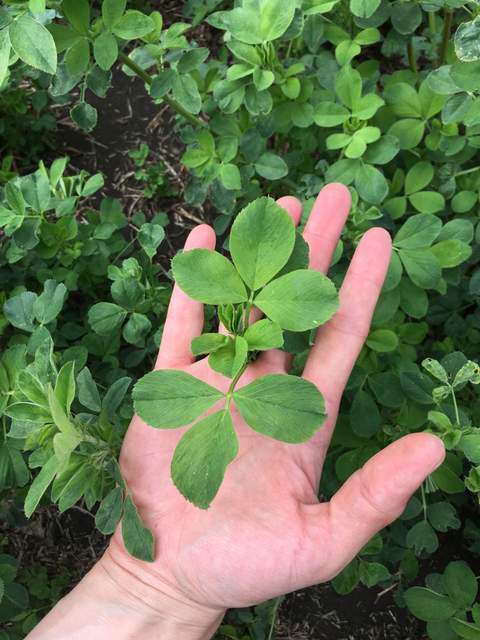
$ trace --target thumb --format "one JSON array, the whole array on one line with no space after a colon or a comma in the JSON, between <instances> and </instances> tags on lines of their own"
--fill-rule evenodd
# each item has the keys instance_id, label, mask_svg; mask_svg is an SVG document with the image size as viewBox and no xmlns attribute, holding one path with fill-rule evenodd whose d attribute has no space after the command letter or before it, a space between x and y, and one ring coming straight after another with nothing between
<instances>
[{"instance_id":1,"label":"thumb","mask_svg":"<svg viewBox=\"0 0 480 640\"><path fill-rule=\"evenodd\" d=\"M364 466L350 477L334 496L328 505L317 505L317 514L311 510L308 515L310 522L317 516L317 527L313 526L310 532L317 530L319 534L318 540L311 541L320 549L326 541L321 539L327 536L328 543L323 549L327 552L322 554L322 566L317 566L317 580L327 580L335 576L345 567L376 533L396 519L401 515L408 501L427 476L431 473L444 461L445 449L440 439L430 434L416 433L401 438L370 459Z\"/></svg>"}]
</instances>

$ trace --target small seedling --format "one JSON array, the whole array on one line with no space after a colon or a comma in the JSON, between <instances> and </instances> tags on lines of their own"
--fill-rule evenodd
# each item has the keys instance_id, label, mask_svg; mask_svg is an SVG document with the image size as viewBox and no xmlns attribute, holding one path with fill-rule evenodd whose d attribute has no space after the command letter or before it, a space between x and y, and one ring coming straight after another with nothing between
<instances>
[{"instance_id":1,"label":"small seedling","mask_svg":"<svg viewBox=\"0 0 480 640\"><path fill-rule=\"evenodd\" d=\"M207 509L220 488L226 469L239 452L231 411L233 402L245 422L258 433L291 444L307 441L324 423L326 416L323 397L314 384L301 378L284 374L265 375L241 387L239 383L248 365L263 351L283 347L285 331L303 332L315 329L330 319L337 310L338 298L335 286L324 274L308 270L308 246L296 231L289 215L270 198L262 197L249 204L237 217L232 227L229 244L232 261L218 252L205 249L183 251L174 258L172 268L177 285L194 300L218 307L218 316L229 334L206 333L192 340L192 353L196 356L208 355L208 364L214 371L231 380L225 393L181 370L160 370L147 374L135 386L133 394L136 413L154 428L175 428L187 425L200 418L182 437L174 453L171 468L172 479L182 495L198 507ZM266 318L250 323L252 307L260 309ZM216 405L216 411L203 415Z\"/></svg>"}]
</instances>

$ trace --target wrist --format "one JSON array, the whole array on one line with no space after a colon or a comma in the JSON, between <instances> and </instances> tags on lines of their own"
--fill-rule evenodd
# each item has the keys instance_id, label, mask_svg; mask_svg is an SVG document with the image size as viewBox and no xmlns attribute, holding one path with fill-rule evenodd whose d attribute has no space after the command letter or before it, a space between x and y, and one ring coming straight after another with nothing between
<instances>
[{"instance_id":1,"label":"wrist","mask_svg":"<svg viewBox=\"0 0 480 640\"><path fill-rule=\"evenodd\" d=\"M136 565L129 566L129 560L119 562L109 548L104 555L73 591L63 598L28 636L27 640L62 640L68 638L79 640L109 640L114 637L118 640L209 640L218 628L224 615L224 610L206 607L189 601L170 587L159 587L158 582L149 580L146 572L139 571Z\"/></svg>"},{"instance_id":2,"label":"wrist","mask_svg":"<svg viewBox=\"0 0 480 640\"><path fill-rule=\"evenodd\" d=\"M204 606L191 600L171 585L153 575L150 564L138 561L127 554L120 547L114 537L104 555L92 570L98 573L97 579L100 589L107 585L119 606L126 612L133 611L139 615L138 622L144 626L145 635L132 635L132 638L172 640L209 640L218 628L225 613L225 609ZM145 634L150 629L150 635Z\"/></svg>"}]
</instances>

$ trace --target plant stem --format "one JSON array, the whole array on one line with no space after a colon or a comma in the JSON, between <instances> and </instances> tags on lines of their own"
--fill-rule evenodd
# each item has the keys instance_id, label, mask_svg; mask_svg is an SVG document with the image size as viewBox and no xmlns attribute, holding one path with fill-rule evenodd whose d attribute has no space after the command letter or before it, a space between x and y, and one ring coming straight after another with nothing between
<instances>
[{"instance_id":1,"label":"plant stem","mask_svg":"<svg viewBox=\"0 0 480 640\"><path fill-rule=\"evenodd\" d=\"M429 28L431 35L435 35L436 33L436 17L435 12L428 12L428 18Z\"/></svg>"},{"instance_id":2,"label":"plant stem","mask_svg":"<svg viewBox=\"0 0 480 640\"><path fill-rule=\"evenodd\" d=\"M427 508L426 497L425 492L424 483L422 483L421 488L422 504L424 515L424 519L426 522L427 518Z\"/></svg>"},{"instance_id":3,"label":"plant stem","mask_svg":"<svg viewBox=\"0 0 480 640\"><path fill-rule=\"evenodd\" d=\"M279 607L283 599L283 596L282 596L275 598L275 602L272 613L272 619L270 628L267 640L272 640L277 616Z\"/></svg>"},{"instance_id":4,"label":"plant stem","mask_svg":"<svg viewBox=\"0 0 480 640\"><path fill-rule=\"evenodd\" d=\"M442 66L445 62L450 38L453 18L453 11L444 11L444 22L442 35L442 39L439 50L438 61L438 67Z\"/></svg>"},{"instance_id":5,"label":"plant stem","mask_svg":"<svg viewBox=\"0 0 480 640\"><path fill-rule=\"evenodd\" d=\"M478 170L480 170L480 166L476 166L468 169L466 169L456 173L454 176L455 178L459 176L466 175L474 172Z\"/></svg>"},{"instance_id":6,"label":"plant stem","mask_svg":"<svg viewBox=\"0 0 480 640\"><path fill-rule=\"evenodd\" d=\"M167 96L165 96L161 99L175 111L195 126L200 127L205 127L206 123L202 120L189 112L174 99ZM136 63L127 55L123 52L119 52L119 59L123 64L129 68L148 85L152 84L154 78Z\"/></svg>"},{"instance_id":7,"label":"plant stem","mask_svg":"<svg viewBox=\"0 0 480 640\"><path fill-rule=\"evenodd\" d=\"M410 39L407 45L407 54L410 68L414 73L418 73L418 69L417 64L414 48L412 39Z\"/></svg>"},{"instance_id":8,"label":"plant stem","mask_svg":"<svg viewBox=\"0 0 480 640\"><path fill-rule=\"evenodd\" d=\"M455 413L456 422L459 427L460 424L460 419L458 407L454 390L452 387L451 392Z\"/></svg>"}]
</instances>

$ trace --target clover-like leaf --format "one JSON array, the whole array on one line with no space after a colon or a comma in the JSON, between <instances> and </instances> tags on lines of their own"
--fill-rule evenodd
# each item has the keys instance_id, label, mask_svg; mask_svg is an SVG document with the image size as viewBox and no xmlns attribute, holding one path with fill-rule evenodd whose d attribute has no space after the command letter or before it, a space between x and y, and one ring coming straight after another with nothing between
<instances>
[{"instance_id":1,"label":"clover-like leaf","mask_svg":"<svg viewBox=\"0 0 480 640\"><path fill-rule=\"evenodd\" d=\"M260 351L280 348L283 346L284 342L283 332L279 325L267 319L262 319L249 326L243 336L248 344L248 349L252 351Z\"/></svg>"},{"instance_id":2,"label":"clover-like leaf","mask_svg":"<svg viewBox=\"0 0 480 640\"><path fill-rule=\"evenodd\" d=\"M295 229L289 214L270 198L262 197L253 202L240 212L233 224L230 236L229 247L232 259L240 275L249 288L255 290L259 289L272 279L285 265L291 256L295 243Z\"/></svg>"},{"instance_id":3,"label":"clover-like leaf","mask_svg":"<svg viewBox=\"0 0 480 640\"><path fill-rule=\"evenodd\" d=\"M171 474L173 482L184 497L198 507L204 509L208 508L211 502L216 495L223 480L227 466L234 460L238 452L238 439L233 427L232 420L229 411L219 411L198 422L183 435L175 450L171 466Z\"/></svg>"},{"instance_id":4,"label":"clover-like leaf","mask_svg":"<svg viewBox=\"0 0 480 640\"><path fill-rule=\"evenodd\" d=\"M246 362L248 354L248 343L241 335L234 338L230 338L225 345L211 353L209 357L209 365L214 370L229 378L234 378L240 371Z\"/></svg>"},{"instance_id":5,"label":"clover-like leaf","mask_svg":"<svg viewBox=\"0 0 480 640\"><path fill-rule=\"evenodd\" d=\"M224 256L217 252L205 249L193 249L177 254L172 261L172 269L174 277L180 288L192 298L206 304L223 304L245 302L248 298L246 288L232 263Z\"/></svg>"},{"instance_id":6,"label":"clover-like leaf","mask_svg":"<svg viewBox=\"0 0 480 640\"><path fill-rule=\"evenodd\" d=\"M293 443L299 443L307 441L322 425L326 418L324 399L314 384L302 378L290 375L275 374L256 379L251 383L235 391L233 395L236 407L247 424L253 429L265 435L284 442Z\"/></svg>"},{"instance_id":7,"label":"clover-like leaf","mask_svg":"<svg viewBox=\"0 0 480 640\"><path fill-rule=\"evenodd\" d=\"M195 377L187 373L176 370L159 370L147 374L137 382L133 390L133 397L135 412L150 426L158 428L175 428L189 424L214 405L225 395L221 392Z\"/></svg>"},{"instance_id":8,"label":"clover-like leaf","mask_svg":"<svg viewBox=\"0 0 480 640\"><path fill-rule=\"evenodd\" d=\"M338 309L338 296L334 284L323 274L309 270L297 270L275 279L259 292L255 299L255 305L263 311L266 316L278 324L281 328L293 331L303 331L316 328L330 319Z\"/></svg>"}]
</instances>

